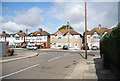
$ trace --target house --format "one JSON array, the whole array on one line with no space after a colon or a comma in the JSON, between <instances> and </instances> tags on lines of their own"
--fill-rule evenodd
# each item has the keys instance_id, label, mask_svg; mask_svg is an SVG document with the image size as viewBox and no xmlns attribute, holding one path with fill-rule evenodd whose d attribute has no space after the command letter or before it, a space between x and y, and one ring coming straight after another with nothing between
<instances>
[{"instance_id":1,"label":"house","mask_svg":"<svg viewBox=\"0 0 120 81\"><path fill-rule=\"evenodd\" d=\"M10 34L9 43L11 43L11 45L20 46L20 48L25 41L26 43L25 39L26 41L27 34L21 30L20 31L14 34Z\"/></svg>"},{"instance_id":2,"label":"house","mask_svg":"<svg viewBox=\"0 0 120 81\"><path fill-rule=\"evenodd\" d=\"M100 23L98 27L91 30L87 32L87 42L90 49L93 47L91 46L98 46L96 47L100 48L100 41L101 37L105 35L109 30L110 32L110 29L100 26L102 25Z\"/></svg>"},{"instance_id":3,"label":"house","mask_svg":"<svg viewBox=\"0 0 120 81\"><path fill-rule=\"evenodd\" d=\"M0 34L0 41L5 41L9 42L9 45L22 46L22 43L25 42L25 36L27 36L26 32L25 34L21 29L18 33L13 34L9 34L4 31Z\"/></svg>"},{"instance_id":4,"label":"house","mask_svg":"<svg viewBox=\"0 0 120 81\"><path fill-rule=\"evenodd\" d=\"M1 34L0 32L0 41L9 41L9 39L10 35L4 31L3 30Z\"/></svg>"},{"instance_id":5,"label":"house","mask_svg":"<svg viewBox=\"0 0 120 81\"><path fill-rule=\"evenodd\" d=\"M29 34L28 35L26 39L28 43L34 43L38 46L40 47L38 48L50 48L50 34L48 32L44 31L43 31L40 27L39 30L31 33Z\"/></svg>"},{"instance_id":6,"label":"house","mask_svg":"<svg viewBox=\"0 0 120 81\"><path fill-rule=\"evenodd\" d=\"M67 26L66 29L63 29L54 33L51 34L50 41L51 48L55 48L59 49L63 48L64 45L66 45L70 48L68 49L81 49L82 43L82 35L81 34L77 32L72 29L69 29Z\"/></svg>"}]
</instances>

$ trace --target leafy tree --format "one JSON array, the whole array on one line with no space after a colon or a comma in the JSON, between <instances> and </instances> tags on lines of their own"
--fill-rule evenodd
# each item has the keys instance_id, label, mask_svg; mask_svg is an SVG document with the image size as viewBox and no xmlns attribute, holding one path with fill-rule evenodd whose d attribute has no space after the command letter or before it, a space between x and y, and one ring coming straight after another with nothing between
<instances>
[{"instance_id":1,"label":"leafy tree","mask_svg":"<svg viewBox=\"0 0 120 81\"><path fill-rule=\"evenodd\" d=\"M62 27L58 28L58 32L59 31L63 29L66 29L66 27L70 27L68 28L73 29L73 27L69 25L63 25Z\"/></svg>"}]
</instances>

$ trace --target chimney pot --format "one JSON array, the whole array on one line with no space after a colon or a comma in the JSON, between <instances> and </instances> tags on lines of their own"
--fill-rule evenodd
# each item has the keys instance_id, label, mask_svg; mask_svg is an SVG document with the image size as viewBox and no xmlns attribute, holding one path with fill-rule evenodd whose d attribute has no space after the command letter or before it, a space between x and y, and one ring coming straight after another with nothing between
<instances>
[{"instance_id":1,"label":"chimney pot","mask_svg":"<svg viewBox=\"0 0 120 81\"><path fill-rule=\"evenodd\" d=\"M42 32L42 28L39 28L39 31Z\"/></svg>"}]
</instances>

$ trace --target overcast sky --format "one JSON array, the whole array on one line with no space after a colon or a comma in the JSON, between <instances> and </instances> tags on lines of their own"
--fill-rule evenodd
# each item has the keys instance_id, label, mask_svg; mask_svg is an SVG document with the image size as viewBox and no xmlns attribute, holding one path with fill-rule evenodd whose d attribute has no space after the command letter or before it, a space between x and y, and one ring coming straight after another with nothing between
<instances>
[{"instance_id":1,"label":"overcast sky","mask_svg":"<svg viewBox=\"0 0 120 81\"><path fill-rule=\"evenodd\" d=\"M53 2L29 2L31 1L27 2L14 2L15 0L12 2L7 2L10 0L5 0L4 2L0 3L0 5L2 5L2 16L0 16L0 21L2 21L2 24L1 31L4 30L9 33L15 33L19 31L20 29L24 31L25 31L26 28L29 29L29 32L35 31L39 29L37 28L42 28L50 33L54 33L60 26L67 24L66 22L70 22L70 25L77 31L81 33L85 32L84 31L84 2L78 2L78 0L74 1L75 2L70 1L60 0L56 0ZM109 28L111 28L117 25L118 21L118 2L112 2L113 1L113 0L111 0L111 2L105 2L100 2L100 0L97 1L99 2L95 2L94 0L88 0L87 5L88 26L88 30L90 30L95 27L98 27L98 24L102 24L102 26ZM119 1L117 0L115 0L115 1ZM34 0L36 1L38 0ZM61 1L63 2L60 2Z\"/></svg>"}]
</instances>

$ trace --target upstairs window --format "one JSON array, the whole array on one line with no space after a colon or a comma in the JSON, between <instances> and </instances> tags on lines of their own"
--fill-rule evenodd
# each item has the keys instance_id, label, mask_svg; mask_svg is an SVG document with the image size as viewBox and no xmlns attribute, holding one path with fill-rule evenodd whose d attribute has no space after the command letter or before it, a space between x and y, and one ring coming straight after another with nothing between
<instances>
[{"instance_id":1,"label":"upstairs window","mask_svg":"<svg viewBox=\"0 0 120 81\"><path fill-rule=\"evenodd\" d=\"M58 47L63 47L60 45L58 45Z\"/></svg>"},{"instance_id":2,"label":"upstairs window","mask_svg":"<svg viewBox=\"0 0 120 81\"><path fill-rule=\"evenodd\" d=\"M21 37L21 39L22 41L24 37Z\"/></svg>"},{"instance_id":3,"label":"upstairs window","mask_svg":"<svg viewBox=\"0 0 120 81\"><path fill-rule=\"evenodd\" d=\"M93 38L96 38L96 36L93 36Z\"/></svg>"},{"instance_id":4,"label":"upstairs window","mask_svg":"<svg viewBox=\"0 0 120 81\"><path fill-rule=\"evenodd\" d=\"M58 39L61 39L61 37L58 37Z\"/></svg>"},{"instance_id":5,"label":"upstairs window","mask_svg":"<svg viewBox=\"0 0 120 81\"><path fill-rule=\"evenodd\" d=\"M16 37L16 40L20 40L20 37Z\"/></svg>"}]
</instances>

